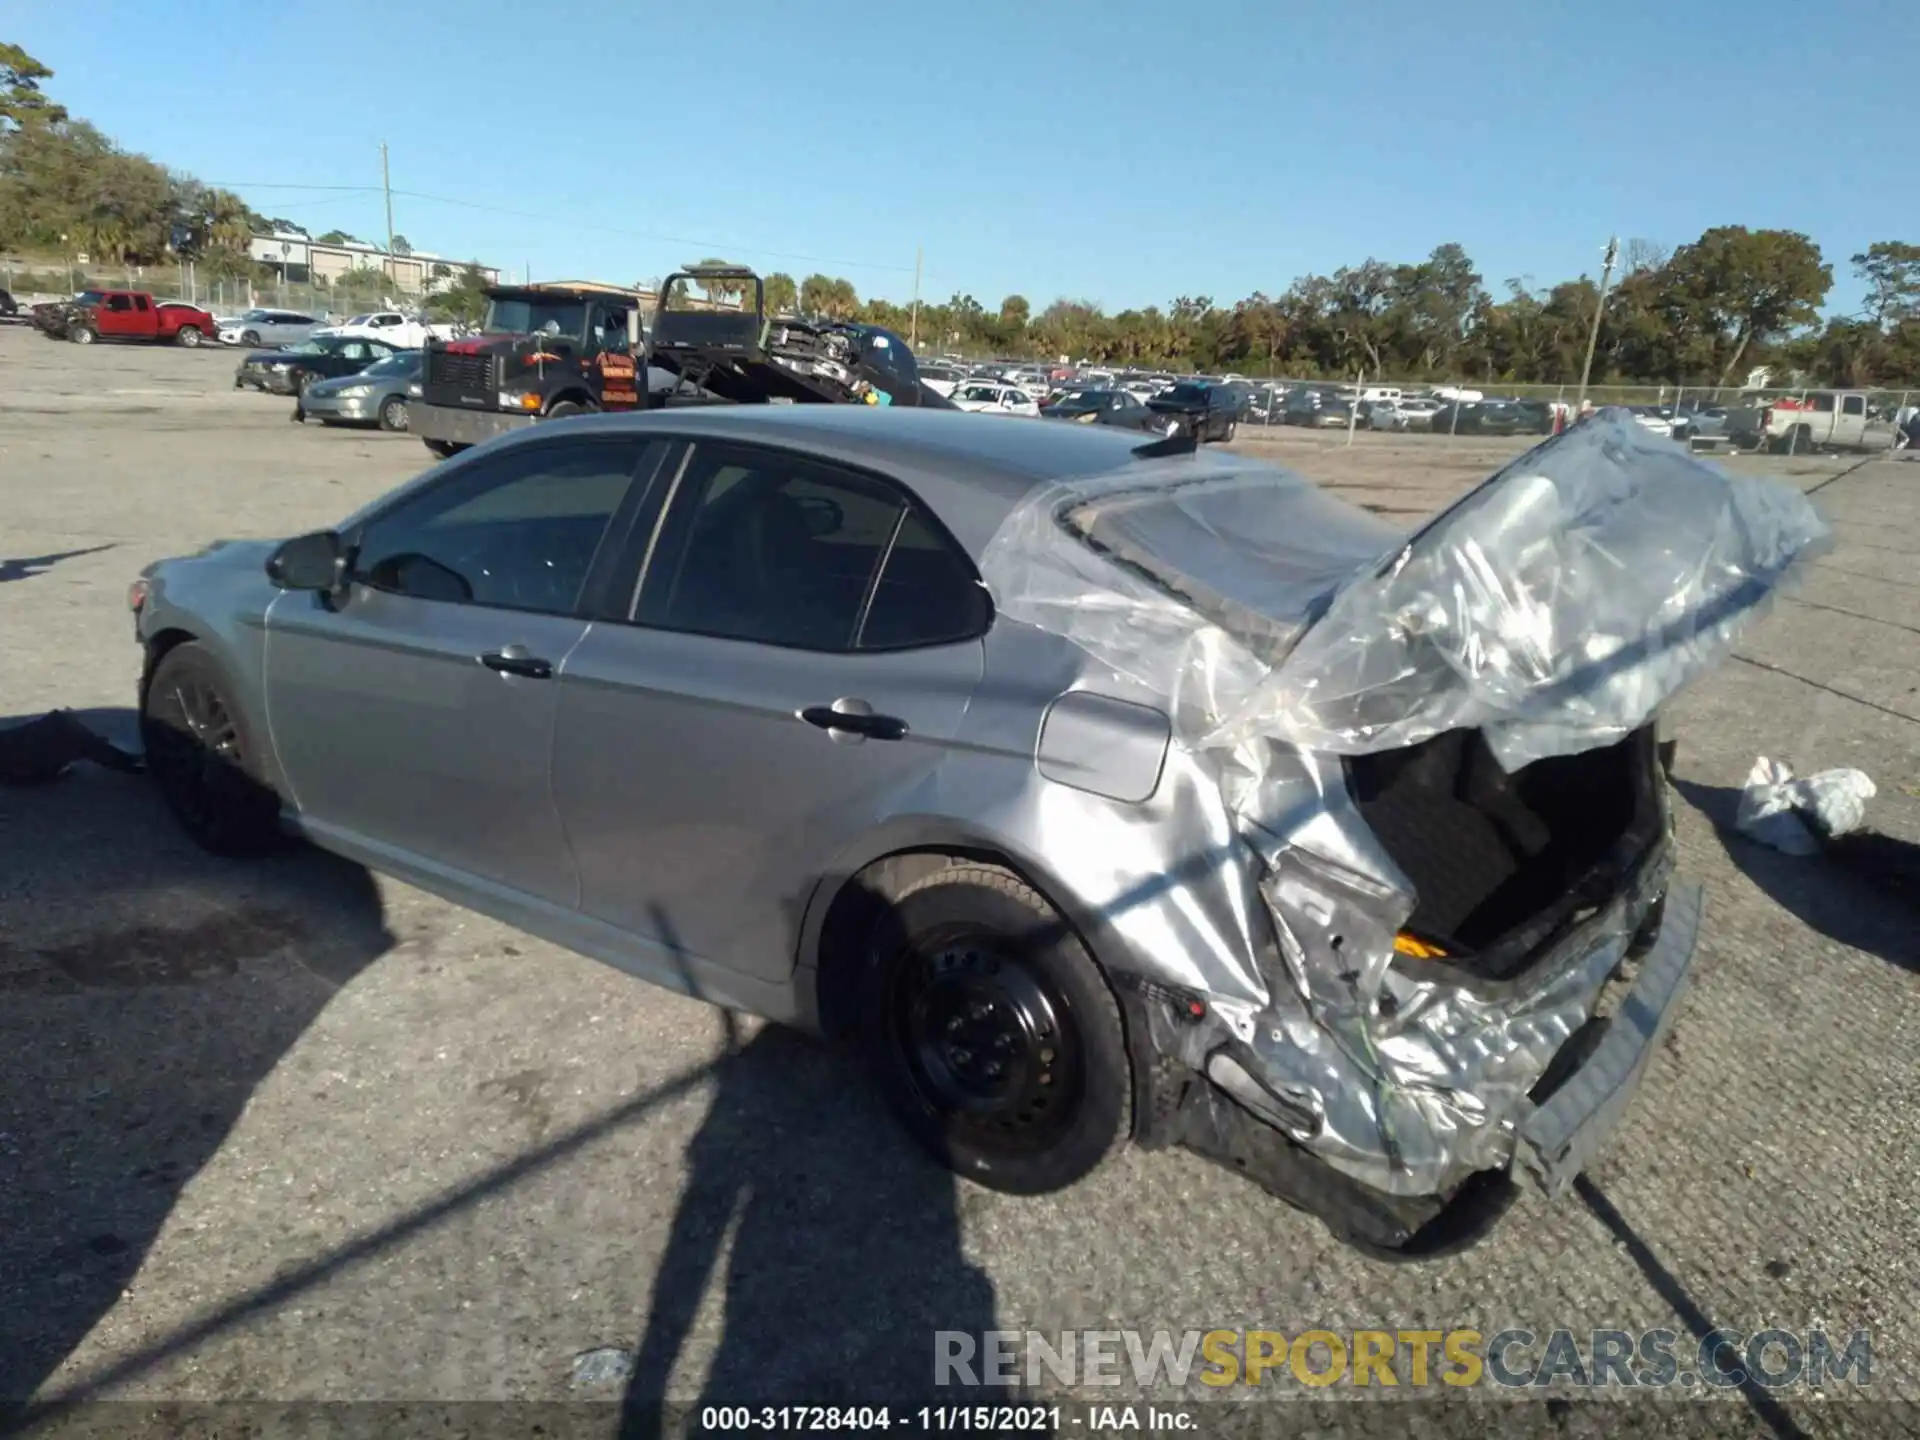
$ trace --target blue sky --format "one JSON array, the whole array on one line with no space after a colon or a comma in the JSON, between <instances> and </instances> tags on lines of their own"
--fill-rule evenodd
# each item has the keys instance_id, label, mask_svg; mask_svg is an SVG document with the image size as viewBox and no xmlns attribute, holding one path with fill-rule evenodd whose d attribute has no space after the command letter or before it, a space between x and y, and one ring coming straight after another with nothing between
<instances>
[{"instance_id":1,"label":"blue sky","mask_svg":"<svg viewBox=\"0 0 1920 1440\"><path fill-rule=\"evenodd\" d=\"M381 200L379 186L379 142L390 143L396 229L418 247L534 273L633 282L711 253L790 273L844 274L863 295L911 296L916 246L925 247L923 294L1089 298L1113 309L1205 293L1221 303L1369 256L1407 261L1458 240L1493 287L1516 275L1543 284L1593 270L1608 233L1678 245L1716 223L1795 228L1814 236L1836 269L1835 309L1859 303L1846 258L1876 239L1920 240L1915 144L1920 142L1920 7L1907 0L1580 6L1474 0L1360 3L936 0L850 5L837 0L728 0L724 5L603 3L568 9L480 0L435 4L234 0L0 0L0 31L57 71L51 92L128 147L240 191L260 211L377 240L386 232Z\"/></svg>"}]
</instances>

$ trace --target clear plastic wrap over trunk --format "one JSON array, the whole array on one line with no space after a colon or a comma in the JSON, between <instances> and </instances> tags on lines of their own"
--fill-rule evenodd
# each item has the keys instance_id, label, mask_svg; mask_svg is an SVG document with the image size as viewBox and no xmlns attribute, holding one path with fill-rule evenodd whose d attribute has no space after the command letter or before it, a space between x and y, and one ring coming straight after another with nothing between
<instances>
[{"instance_id":1,"label":"clear plastic wrap over trunk","mask_svg":"<svg viewBox=\"0 0 1920 1440\"><path fill-rule=\"evenodd\" d=\"M1481 729L1507 769L1613 742L1645 724L1669 697L1723 659L1800 560L1824 545L1830 533L1805 495L1783 483L1734 475L1645 430L1624 411L1608 411L1522 456L1408 538L1287 472L1229 456L1162 461L1045 490L1011 514L983 555L983 573L1002 615L1064 635L1122 674L1148 683L1175 702L1182 738L1201 749L1272 736L1312 750L1353 755L1408 746L1451 729Z\"/></svg>"}]
</instances>

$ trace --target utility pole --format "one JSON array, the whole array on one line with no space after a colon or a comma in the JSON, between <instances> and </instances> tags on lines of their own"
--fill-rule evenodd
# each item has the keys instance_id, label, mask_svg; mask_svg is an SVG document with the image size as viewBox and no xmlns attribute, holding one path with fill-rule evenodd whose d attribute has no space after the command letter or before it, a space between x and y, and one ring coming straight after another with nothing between
<instances>
[{"instance_id":1,"label":"utility pole","mask_svg":"<svg viewBox=\"0 0 1920 1440\"><path fill-rule=\"evenodd\" d=\"M388 144L383 141L380 146L383 187L385 202L387 241L387 261L386 268L389 281L394 282L393 254L394 228L388 157Z\"/></svg>"},{"instance_id":2,"label":"utility pole","mask_svg":"<svg viewBox=\"0 0 1920 1440\"><path fill-rule=\"evenodd\" d=\"M910 332L910 348L918 354L918 315L920 304L920 297L923 257L923 246L916 246L916 261Z\"/></svg>"},{"instance_id":3,"label":"utility pole","mask_svg":"<svg viewBox=\"0 0 1920 1440\"><path fill-rule=\"evenodd\" d=\"M1575 409L1576 416L1585 412L1589 379L1612 272L1618 257L1618 237L1610 237L1604 256L1603 276L1586 352Z\"/></svg>"}]
</instances>

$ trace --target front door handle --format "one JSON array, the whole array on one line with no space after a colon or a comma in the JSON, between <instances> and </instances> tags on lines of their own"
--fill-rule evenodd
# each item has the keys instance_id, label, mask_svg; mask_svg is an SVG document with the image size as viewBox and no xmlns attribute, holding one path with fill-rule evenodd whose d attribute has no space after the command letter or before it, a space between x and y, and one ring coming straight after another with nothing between
<instances>
[{"instance_id":1,"label":"front door handle","mask_svg":"<svg viewBox=\"0 0 1920 1440\"><path fill-rule=\"evenodd\" d=\"M870 705L858 699L841 699L832 704L807 707L799 712L800 718L810 724L833 733L891 741L902 740L908 733L908 723L896 717L873 713Z\"/></svg>"},{"instance_id":2,"label":"front door handle","mask_svg":"<svg viewBox=\"0 0 1920 1440\"><path fill-rule=\"evenodd\" d=\"M480 664L499 673L541 680L551 679L554 669L550 661L531 655L523 645L513 644L496 651L485 652L478 657Z\"/></svg>"}]
</instances>

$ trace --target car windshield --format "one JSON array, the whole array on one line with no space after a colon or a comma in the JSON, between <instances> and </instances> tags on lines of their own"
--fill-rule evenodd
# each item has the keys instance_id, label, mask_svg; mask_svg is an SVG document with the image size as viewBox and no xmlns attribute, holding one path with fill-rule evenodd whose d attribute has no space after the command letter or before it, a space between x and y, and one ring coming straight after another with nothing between
<instances>
[{"instance_id":1,"label":"car windshield","mask_svg":"<svg viewBox=\"0 0 1920 1440\"><path fill-rule=\"evenodd\" d=\"M343 342L336 337L324 337L307 340L291 346L285 347L286 353L309 355L329 354L336 346Z\"/></svg>"},{"instance_id":2,"label":"car windshield","mask_svg":"<svg viewBox=\"0 0 1920 1440\"><path fill-rule=\"evenodd\" d=\"M96 290L85 290L76 294L75 299L77 303L89 305L97 305L103 303L104 297L102 293Z\"/></svg>"},{"instance_id":3,"label":"car windshield","mask_svg":"<svg viewBox=\"0 0 1920 1440\"><path fill-rule=\"evenodd\" d=\"M269 313L263 310L253 309L245 312L238 318L243 321L265 321L270 318Z\"/></svg>"},{"instance_id":4,"label":"car windshield","mask_svg":"<svg viewBox=\"0 0 1920 1440\"><path fill-rule=\"evenodd\" d=\"M586 303L578 300L499 298L490 302L484 332L492 334L541 334L577 336L584 332L586 317Z\"/></svg>"},{"instance_id":5,"label":"car windshield","mask_svg":"<svg viewBox=\"0 0 1920 1440\"><path fill-rule=\"evenodd\" d=\"M1164 398L1175 401L1198 401L1207 399L1208 390L1206 386L1188 383L1173 385Z\"/></svg>"},{"instance_id":6,"label":"car windshield","mask_svg":"<svg viewBox=\"0 0 1920 1440\"><path fill-rule=\"evenodd\" d=\"M1104 406L1113 396L1111 392L1096 390L1078 390L1065 394L1058 403L1065 405L1087 407Z\"/></svg>"},{"instance_id":7,"label":"car windshield","mask_svg":"<svg viewBox=\"0 0 1920 1440\"><path fill-rule=\"evenodd\" d=\"M419 369L421 361L420 351L402 351L383 358L372 365L363 373L368 376L381 377L409 375Z\"/></svg>"}]
</instances>

